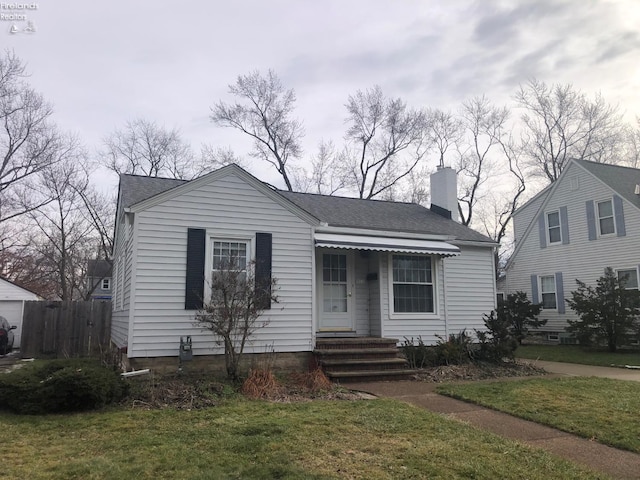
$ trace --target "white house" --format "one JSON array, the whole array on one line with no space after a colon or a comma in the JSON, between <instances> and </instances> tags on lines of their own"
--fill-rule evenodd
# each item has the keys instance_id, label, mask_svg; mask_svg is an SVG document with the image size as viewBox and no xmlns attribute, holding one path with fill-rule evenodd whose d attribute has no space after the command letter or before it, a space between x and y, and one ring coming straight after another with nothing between
<instances>
[{"instance_id":1,"label":"white house","mask_svg":"<svg viewBox=\"0 0 640 480\"><path fill-rule=\"evenodd\" d=\"M543 310L539 318L547 319L549 323L540 329L548 334L549 339L558 340L567 336L564 332L568 319L577 320L577 316L564 301L577 286L575 279L594 285L608 267L613 268L619 277L627 279L627 288L638 288L640 261L640 169L598 163L580 160L570 162L556 181L515 212L514 217L515 250L506 267L505 289L509 293L524 291L534 303L543 303Z\"/></svg>"},{"instance_id":2,"label":"white house","mask_svg":"<svg viewBox=\"0 0 640 480\"><path fill-rule=\"evenodd\" d=\"M304 365L308 360L318 338L326 336L407 337L421 337L432 344L439 336L484 326L482 316L495 308L494 241L449 218L456 208L455 175L451 169L440 169L432 178L434 202L431 210L411 204L287 192L273 189L234 164L191 181L121 175L120 181L114 254L112 340L135 367L176 359L181 336L191 335L195 357L221 353L210 333L193 326L194 316L207 294L205 286L219 260L231 254L256 261L256 277L277 279L279 303L271 305L262 315L268 324L257 331L247 352L262 353L271 349Z\"/></svg>"},{"instance_id":3,"label":"white house","mask_svg":"<svg viewBox=\"0 0 640 480\"><path fill-rule=\"evenodd\" d=\"M22 333L22 320L24 308L24 302L32 300L40 300L40 297L36 294L15 284L7 279L0 277L0 316L5 317L11 326L15 325L18 329L14 330L14 344L17 348L20 344Z\"/></svg>"}]
</instances>

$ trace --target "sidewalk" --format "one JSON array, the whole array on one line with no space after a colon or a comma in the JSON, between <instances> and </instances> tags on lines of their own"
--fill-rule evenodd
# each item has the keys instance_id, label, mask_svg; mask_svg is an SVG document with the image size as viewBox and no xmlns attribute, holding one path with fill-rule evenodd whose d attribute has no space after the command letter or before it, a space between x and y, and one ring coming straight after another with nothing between
<instances>
[{"instance_id":1,"label":"sidewalk","mask_svg":"<svg viewBox=\"0 0 640 480\"><path fill-rule=\"evenodd\" d=\"M576 463L581 464L619 479L640 479L640 454L620 450L558 430L483 407L434 393L438 384L412 381L353 383L344 386L351 389L365 392L381 397L393 398L470 424L476 427L490 431L500 436L542 449ZM538 361L537 364L556 376L568 375L573 376L595 376L640 381L640 371Z\"/></svg>"},{"instance_id":2,"label":"sidewalk","mask_svg":"<svg viewBox=\"0 0 640 480\"><path fill-rule=\"evenodd\" d=\"M543 368L550 373L571 376L591 376L609 378L620 380L636 381L640 382L640 369L631 369L611 367L605 367L585 365L537 360L527 360L534 364Z\"/></svg>"}]
</instances>

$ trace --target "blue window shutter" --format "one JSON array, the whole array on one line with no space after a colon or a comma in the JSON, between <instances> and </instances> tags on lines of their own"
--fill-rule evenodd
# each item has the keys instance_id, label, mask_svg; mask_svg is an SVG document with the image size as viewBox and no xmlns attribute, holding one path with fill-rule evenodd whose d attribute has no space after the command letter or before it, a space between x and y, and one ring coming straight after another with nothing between
<instances>
[{"instance_id":1,"label":"blue window shutter","mask_svg":"<svg viewBox=\"0 0 640 480\"><path fill-rule=\"evenodd\" d=\"M559 209L562 240L562 244L570 244L569 236L568 215L566 206L564 206Z\"/></svg>"},{"instance_id":2,"label":"blue window shutter","mask_svg":"<svg viewBox=\"0 0 640 480\"><path fill-rule=\"evenodd\" d=\"M532 303L536 304L540 303L538 291L538 279L537 275L531 275L532 300Z\"/></svg>"},{"instance_id":3,"label":"blue window shutter","mask_svg":"<svg viewBox=\"0 0 640 480\"><path fill-rule=\"evenodd\" d=\"M185 310L197 310L203 308L204 286L205 252L205 245L206 231L202 229L189 228L187 234L187 247L185 293Z\"/></svg>"},{"instance_id":4,"label":"blue window shutter","mask_svg":"<svg viewBox=\"0 0 640 480\"><path fill-rule=\"evenodd\" d=\"M256 233L256 254L255 277L255 286L258 293L257 304L258 308L263 309L271 309L272 265L272 233Z\"/></svg>"},{"instance_id":5,"label":"blue window shutter","mask_svg":"<svg viewBox=\"0 0 640 480\"><path fill-rule=\"evenodd\" d=\"M546 248L546 237L547 239L546 228L545 216L544 212L542 213L541 213L538 220L539 232L540 244L540 248Z\"/></svg>"},{"instance_id":6,"label":"blue window shutter","mask_svg":"<svg viewBox=\"0 0 640 480\"><path fill-rule=\"evenodd\" d=\"M588 240L596 240L597 236L595 212L594 201L591 200L586 202L586 210L588 230Z\"/></svg>"},{"instance_id":7,"label":"blue window shutter","mask_svg":"<svg viewBox=\"0 0 640 480\"><path fill-rule=\"evenodd\" d=\"M613 195L613 204L614 208L615 220L616 232L618 237L624 236L626 235L626 231L622 199L617 195Z\"/></svg>"},{"instance_id":8,"label":"blue window shutter","mask_svg":"<svg viewBox=\"0 0 640 480\"><path fill-rule=\"evenodd\" d=\"M556 299L557 309L558 313L563 314L566 312L565 306L564 292L563 281L563 277L562 272L555 272L556 294Z\"/></svg>"}]
</instances>

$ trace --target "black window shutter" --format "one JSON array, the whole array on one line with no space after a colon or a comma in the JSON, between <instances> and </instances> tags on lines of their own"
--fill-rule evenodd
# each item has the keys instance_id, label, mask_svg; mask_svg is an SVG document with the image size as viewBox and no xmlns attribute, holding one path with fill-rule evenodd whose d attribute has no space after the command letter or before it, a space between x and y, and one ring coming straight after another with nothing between
<instances>
[{"instance_id":1,"label":"black window shutter","mask_svg":"<svg viewBox=\"0 0 640 480\"><path fill-rule=\"evenodd\" d=\"M185 285L185 310L197 310L203 308L204 287L205 253L205 243L206 231L202 229L189 228L187 240L186 278Z\"/></svg>"},{"instance_id":2,"label":"black window shutter","mask_svg":"<svg viewBox=\"0 0 640 480\"><path fill-rule=\"evenodd\" d=\"M258 293L257 303L257 307L261 309L271 309L272 267L272 233L256 233L255 278L255 286Z\"/></svg>"}]
</instances>

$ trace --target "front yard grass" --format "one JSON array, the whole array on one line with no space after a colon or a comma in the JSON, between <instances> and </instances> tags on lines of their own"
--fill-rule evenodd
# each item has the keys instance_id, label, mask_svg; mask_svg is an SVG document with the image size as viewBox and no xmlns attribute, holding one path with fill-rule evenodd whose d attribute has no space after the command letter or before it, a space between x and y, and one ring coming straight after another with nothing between
<instances>
[{"instance_id":1,"label":"front yard grass","mask_svg":"<svg viewBox=\"0 0 640 480\"><path fill-rule=\"evenodd\" d=\"M3 477L20 479L221 479L377 479L470 478L587 479L604 477L539 450L532 449L400 402L390 400L324 401L284 404L240 400L216 407L199 410L114 410L96 413L37 417L0 414L0 428L3 433Z\"/></svg>"},{"instance_id":2,"label":"front yard grass","mask_svg":"<svg viewBox=\"0 0 640 480\"><path fill-rule=\"evenodd\" d=\"M590 349L574 345L523 345L518 348L516 352L516 357L521 358L582 364L602 366L607 366L640 365L640 351L636 350L630 351L621 351L613 353L603 350Z\"/></svg>"},{"instance_id":3,"label":"front yard grass","mask_svg":"<svg viewBox=\"0 0 640 480\"><path fill-rule=\"evenodd\" d=\"M483 383L460 385L445 385L436 389L440 393L488 407L539 423L544 424L616 447L640 453L640 382L624 381L591 377L577 377L573 378L537 379L516 381Z\"/></svg>"}]
</instances>

